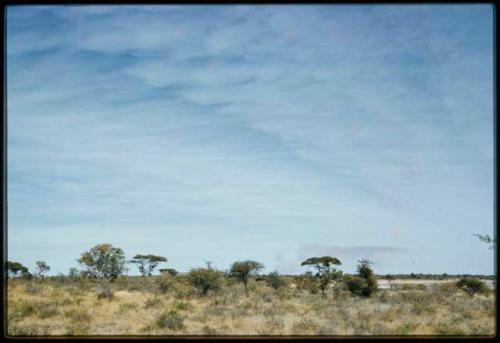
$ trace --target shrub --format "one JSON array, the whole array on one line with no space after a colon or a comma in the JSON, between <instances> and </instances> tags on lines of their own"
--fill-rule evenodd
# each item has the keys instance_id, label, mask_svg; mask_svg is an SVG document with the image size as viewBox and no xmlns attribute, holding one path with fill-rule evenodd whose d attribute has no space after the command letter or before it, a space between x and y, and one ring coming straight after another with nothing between
<instances>
[{"instance_id":1,"label":"shrub","mask_svg":"<svg viewBox=\"0 0 500 343\"><path fill-rule=\"evenodd\" d=\"M168 274L166 275L162 275L158 278L157 285L160 292L165 293L173 289L175 285L175 282L172 276L168 276Z\"/></svg>"},{"instance_id":2,"label":"shrub","mask_svg":"<svg viewBox=\"0 0 500 343\"><path fill-rule=\"evenodd\" d=\"M461 279L456 283L457 287L461 289L465 292L470 296L472 297L476 294L478 294L487 293L489 290L485 283L479 279L474 277L465 277Z\"/></svg>"},{"instance_id":3,"label":"shrub","mask_svg":"<svg viewBox=\"0 0 500 343\"><path fill-rule=\"evenodd\" d=\"M178 314L176 310L170 310L170 311L160 314L156 321L156 326L159 328L168 328L168 329L176 331L181 329L184 328L184 317Z\"/></svg>"},{"instance_id":4,"label":"shrub","mask_svg":"<svg viewBox=\"0 0 500 343\"><path fill-rule=\"evenodd\" d=\"M265 280L265 281L268 285L269 286L276 290L282 287L286 286L286 282L284 278L283 278L275 271L271 273L270 273L266 279Z\"/></svg>"},{"instance_id":5,"label":"shrub","mask_svg":"<svg viewBox=\"0 0 500 343\"><path fill-rule=\"evenodd\" d=\"M97 298L100 299L105 299L109 300L113 299L114 296L110 287L108 286L110 285L103 285L103 286L98 288L97 294Z\"/></svg>"},{"instance_id":6,"label":"shrub","mask_svg":"<svg viewBox=\"0 0 500 343\"><path fill-rule=\"evenodd\" d=\"M304 290L308 291L313 294L317 294L320 290L318 284L313 276L309 274L304 274L306 275L300 275L300 276L296 278L296 286L298 290Z\"/></svg>"},{"instance_id":7,"label":"shrub","mask_svg":"<svg viewBox=\"0 0 500 343\"><path fill-rule=\"evenodd\" d=\"M359 296L368 297L372 295L377 289L377 281L374 274L372 269L370 267L371 262L367 260L360 260L357 268L358 274L357 276L350 276L345 278L344 282L349 291L353 294Z\"/></svg>"},{"instance_id":8,"label":"shrub","mask_svg":"<svg viewBox=\"0 0 500 343\"><path fill-rule=\"evenodd\" d=\"M210 267L208 268L197 268L193 269L187 274L188 280L190 284L198 289L203 296L207 295L209 291L215 291L219 289L221 284L221 272Z\"/></svg>"},{"instance_id":9,"label":"shrub","mask_svg":"<svg viewBox=\"0 0 500 343\"><path fill-rule=\"evenodd\" d=\"M353 294L359 296L364 296L364 291L367 287L367 283L365 279L361 277L357 276L349 276L344 278L344 282L348 290Z\"/></svg>"}]
</instances>

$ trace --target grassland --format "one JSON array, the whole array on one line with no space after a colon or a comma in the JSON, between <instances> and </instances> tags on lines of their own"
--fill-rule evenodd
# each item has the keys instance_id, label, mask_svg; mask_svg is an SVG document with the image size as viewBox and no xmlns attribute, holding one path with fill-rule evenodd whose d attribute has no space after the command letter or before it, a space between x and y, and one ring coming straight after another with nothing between
<instances>
[{"instance_id":1,"label":"grassland","mask_svg":"<svg viewBox=\"0 0 500 343\"><path fill-rule=\"evenodd\" d=\"M342 289L327 292L326 296L311 293L310 289L295 286L294 279L289 279L286 287L274 290L261 281L251 280L249 286L250 296L246 297L242 285L228 279L220 290L203 296L180 275L175 277L121 277L112 284L113 298L97 298L95 285L91 279L50 278L26 280L20 279L9 280L7 296L7 333L12 336L57 335L264 335L481 335L491 336L495 334L495 298L493 293L469 296L455 287L453 282L436 283L428 287L410 284L397 286L396 280L390 290L379 290L372 297L366 298L357 297Z\"/></svg>"}]
</instances>

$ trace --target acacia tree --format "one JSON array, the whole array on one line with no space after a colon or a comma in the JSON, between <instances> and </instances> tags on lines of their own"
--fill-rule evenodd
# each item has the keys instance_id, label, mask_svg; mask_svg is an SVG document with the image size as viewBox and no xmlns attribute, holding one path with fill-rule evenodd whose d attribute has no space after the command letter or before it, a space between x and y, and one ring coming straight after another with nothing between
<instances>
[{"instance_id":1,"label":"acacia tree","mask_svg":"<svg viewBox=\"0 0 500 343\"><path fill-rule=\"evenodd\" d=\"M249 295L247 287L249 278L253 276L258 274L258 272L264 268L264 265L258 262L250 260L244 261L238 261L233 263L230 269L229 276L233 277L244 284L245 291L247 298Z\"/></svg>"},{"instance_id":2,"label":"acacia tree","mask_svg":"<svg viewBox=\"0 0 500 343\"><path fill-rule=\"evenodd\" d=\"M27 267L18 262L11 261L7 261L7 269L8 277L18 277L29 278L32 276Z\"/></svg>"},{"instance_id":3,"label":"acacia tree","mask_svg":"<svg viewBox=\"0 0 500 343\"><path fill-rule=\"evenodd\" d=\"M165 268L163 269L159 269L159 272L163 275L167 275L174 276L178 275L178 271L172 268Z\"/></svg>"},{"instance_id":4,"label":"acacia tree","mask_svg":"<svg viewBox=\"0 0 500 343\"><path fill-rule=\"evenodd\" d=\"M138 254L133 257L134 258L128 262L132 263L137 264L140 272L144 276L152 276L153 271L157 267L159 263L167 262L167 258L161 256L153 255L144 255Z\"/></svg>"},{"instance_id":5,"label":"acacia tree","mask_svg":"<svg viewBox=\"0 0 500 343\"><path fill-rule=\"evenodd\" d=\"M473 236L480 238L478 239L488 244L492 244L489 247L489 249L493 249L496 242L495 238L492 238L488 235L473 234Z\"/></svg>"},{"instance_id":6,"label":"acacia tree","mask_svg":"<svg viewBox=\"0 0 500 343\"><path fill-rule=\"evenodd\" d=\"M42 278L45 276L43 274L49 271L50 270L50 266L45 263L47 262L41 261L37 261L36 264L37 266L35 270L35 275Z\"/></svg>"},{"instance_id":7,"label":"acacia tree","mask_svg":"<svg viewBox=\"0 0 500 343\"><path fill-rule=\"evenodd\" d=\"M308 266L313 267L316 271L315 278L319 280L319 284L322 294L325 295L325 291L328 285L333 281L339 279L342 275L342 271L336 269L334 266L342 264L339 259L335 257L327 256L321 257L313 257L306 260L301 263L301 266Z\"/></svg>"},{"instance_id":8,"label":"acacia tree","mask_svg":"<svg viewBox=\"0 0 500 343\"><path fill-rule=\"evenodd\" d=\"M118 276L123 274L125 267L125 262L126 262L123 250L117 247L114 247L110 244L98 244L86 252L83 252L77 261L86 268L85 272L89 275L96 278L97 283L108 295L110 292L105 285L105 281L113 282Z\"/></svg>"}]
</instances>

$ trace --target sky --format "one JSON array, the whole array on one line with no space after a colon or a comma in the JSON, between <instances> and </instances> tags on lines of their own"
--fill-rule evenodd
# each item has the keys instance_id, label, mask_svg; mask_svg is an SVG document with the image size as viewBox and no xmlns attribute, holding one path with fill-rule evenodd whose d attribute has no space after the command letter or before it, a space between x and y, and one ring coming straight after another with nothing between
<instances>
[{"instance_id":1,"label":"sky","mask_svg":"<svg viewBox=\"0 0 500 343\"><path fill-rule=\"evenodd\" d=\"M154 254L168 257L166 266L183 272L211 261L215 267L226 271L233 261L251 259L265 264L265 272L296 274L307 271L299 264L308 257L328 255L340 258L342 271L353 274L358 259L371 259L375 273L447 273L494 274L494 251L475 237L474 233L494 235L494 188L493 6L484 5L312 5L8 6L6 10L7 112L8 258L34 269L36 261L46 261L54 275L78 267L79 254L102 242L123 248L128 260L136 254ZM131 264L129 275L139 274Z\"/></svg>"}]
</instances>

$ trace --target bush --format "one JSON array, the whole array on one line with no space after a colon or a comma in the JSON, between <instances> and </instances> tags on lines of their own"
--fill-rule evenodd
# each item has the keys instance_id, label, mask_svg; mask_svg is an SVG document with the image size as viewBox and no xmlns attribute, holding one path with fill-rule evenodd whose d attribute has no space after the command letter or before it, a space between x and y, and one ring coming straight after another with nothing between
<instances>
[{"instance_id":1,"label":"bush","mask_svg":"<svg viewBox=\"0 0 500 343\"><path fill-rule=\"evenodd\" d=\"M175 285L175 282L173 276L169 276L168 274L164 275L161 275L158 279L158 284L157 284L160 291L160 292L165 293L173 289Z\"/></svg>"},{"instance_id":2,"label":"bush","mask_svg":"<svg viewBox=\"0 0 500 343\"><path fill-rule=\"evenodd\" d=\"M474 277L465 277L461 279L456 283L457 287L461 289L465 292L470 296L472 297L476 294L480 294L487 293L489 290L485 283L479 279Z\"/></svg>"},{"instance_id":3,"label":"bush","mask_svg":"<svg viewBox=\"0 0 500 343\"><path fill-rule=\"evenodd\" d=\"M350 276L345 278L344 282L349 291L353 294L359 296L368 297L372 295L377 289L377 281L372 269L369 266L371 262L367 260L360 260L357 268L358 272L358 276Z\"/></svg>"},{"instance_id":4,"label":"bush","mask_svg":"<svg viewBox=\"0 0 500 343\"><path fill-rule=\"evenodd\" d=\"M170 310L170 311L163 313L157 318L156 322L156 326L159 328L167 328L175 331L184 328L184 317L178 314L176 310Z\"/></svg>"},{"instance_id":5,"label":"bush","mask_svg":"<svg viewBox=\"0 0 500 343\"><path fill-rule=\"evenodd\" d=\"M348 290L353 294L359 296L364 296L364 291L367 287L367 283L365 279L361 277L357 276L347 276L349 277L345 277L344 282Z\"/></svg>"},{"instance_id":6,"label":"bush","mask_svg":"<svg viewBox=\"0 0 500 343\"><path fill-rule=\"evenodd\" d=\"M316 279L311 275L307 274L303 275L301 275L296 278L296 286L298 290L304 290L308 291L313 294L315 294L319 293L320 289Z\"/></svg>"},{"instance_id":7,"label":"bush","mask_svg":"<svg viewBox=\"0 0 500 343\"><path fill-rule=\"evenodd\" d=\"M191 285L195 287L200 291L203 296L207 295L209 291L217 291L221 285L221 281L222 273L212 268L197 268L191 270L187 275L188 280Z\"/></svg>"},{"instance_id":8,"label":"bush","mask_svg":"<svg viewBox=\"0 0 500 343\"><path fill-rule=\"evenodd\" d=\"M284 278L282 278L276 271L271 273L270 273L265 280L268 285L269 286L276 290L282 287L286 286L286 282Z\"/></svg>"}]
</instances>

